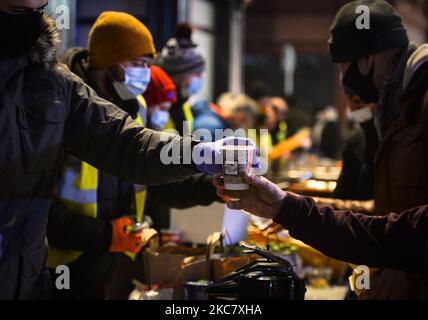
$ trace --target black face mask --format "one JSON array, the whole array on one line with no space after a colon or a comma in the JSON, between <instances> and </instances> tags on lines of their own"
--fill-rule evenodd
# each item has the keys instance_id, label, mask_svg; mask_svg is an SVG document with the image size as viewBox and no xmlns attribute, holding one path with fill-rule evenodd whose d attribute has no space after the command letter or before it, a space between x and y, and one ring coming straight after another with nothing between
<instances>
[{"instance_id":1,"label":"black face mask","mask_svg":"<svg viewBox=\"0 0 428 320\"><path fill-rule=\"evenodd\" d=\"M0 59L8 59L18 57L29 52L39 37L42 31L42 11L32 11L24 14L11 14L3 12L0 12L0 40L2 44L0 47Z\"/></svg>"},{"instance_id":2,"label":"black face mask","mask_svg":"<svg viewBox=\"0 0 428 320\"><path fill-rule=\"evenodd\" d=\"M349 89L357 95L358 95L361 100L366 103L377 103L379 99L379 95L373 81L373 66L369 74L365 76L361 74L358 68L357 62L355 61L351 63L342 79L342 83L345 89Z\"/></svg>"}]
</instances>

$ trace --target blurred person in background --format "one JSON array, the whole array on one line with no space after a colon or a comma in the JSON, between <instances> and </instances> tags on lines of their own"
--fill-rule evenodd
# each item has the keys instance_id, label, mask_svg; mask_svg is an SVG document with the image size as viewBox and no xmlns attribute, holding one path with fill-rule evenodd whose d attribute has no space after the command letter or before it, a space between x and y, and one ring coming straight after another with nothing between
<instances>
[{"instance_id":1,"label":"blurred person in background","mask_svg":"<svg viewBox=\"0 0 428 320\"><path fill-rule=\"evenodd\" d=\"M211 184L211 180L208 176L202 175L196 175L191 179L187 179L180 183L176 183L165 186L152 186L148 188L147 200L145 210L150 216L153 222L153 227L158 230L169 229L170 225L170 208L184 209L196 205L207 205L218 199L214 194L214 190ZM147 89L143 95L147 104L148 114L148 127L155 130L163 130L169 118L169 111L172 105L177 99L176 87L171 78L159 67L155 66L151 66L151 80Z\"/></svg>"},{"instance_id":2,"label":"blurred person in background","mask_svg":"<svg viewBox=\"0 0 428 320\"><path fill-rule=\"evenodd\" d=\"M316 121L313 127L312 132L313 151L322 157L333 159L341 159L344 146L344 127L339 121L336 107L329 106L316 113ZM347 126L350 121L346 121Z\"/></svg>"},{"instance_id":3,"label":"blurred person in background","mask_svg":"<svg viewBox=\"0 0 428 320\"><path fill-rule=\"evenodd\" d=\"M259 105L262 111L261 116L259 120L260 126L268 129L270 134L270 143L272 146L283 140L287 137L287 128L286 119L289 108L284 98L278 96L272 95L268 84L261 80L255 80L250 84L248 93Z\"/></svg>"},{"instance_id":4,"label":"blurred person in background","mask_svg":"<svg viewBox=\"0 0 428 320\"><path fill-rule=\"evenodd\" d=\"M287 130L287 138L293 135L301 129L306 127L310 127L312 124L311 116L301 107L293 96L289 96L291 97L287 97L287 101L288 109L286 118Z\"/></svg>"},{"instance_id":5,"label":"blurred person in background","mask_svg":"<svg viewBox=\"0 0 428 320\"><path fill-rule=\"evenodd\" d=\"M157 222L157 212L151 209L160 203L166 208L184 208L196 205L207 205L218 199L209 177L202 173L174 183L151 187L140 185L134 185L96 169L87 163L68 156L49 215L47 233L50 245L47 265L55 276L54 270L59 265L66 265L70 268L71 290L54 290L54 299L87 299L126 298L133 287L131 280L142 276L141 265L135 267L131 261L145 244L140 234L129 233L124 231L134 223L143 221L143 215L147 215ZM64 58L69 67L96 89L100 96L113 101L141 124L148 122L152 128L159 130L165 123L157 113L168 109L169 105L175 100L175 87L163 71L156 67L151 67L151 62L156 52L151 33L141 22L131 15L121 12L104 12L98 17L89 34L88 49L72 48L65 53ZM148 91L148 107L141 94Z\"/></svg>"},{"instance_id":6,"label":"blurred person in background","mask_svg":"<svg viewBox=\"0 0 428 320\"><path fill-rule=\"evenodd\" d=\"M147 126L152 129L159 131L163 130L168 122L170 117L169 112L173 103L177 101L176 87L171 78L158 66L153 65L150 67L151 71L151 78L147 89L143 94L144 102L147 106L148 117L147 118ZM141 94L138 98L141 99Z\"/></svg>"},{"instance_id":7,"label":"blurred person in background","mask_svg":"<svg viewBox=\"0 0 428 320\"><path fill-rule=\"evenodd\" d=\"M197 44L192 41L192 30L190 26L186 24L182 24L177 26L174 36L168 40L159 57L159 65L172 79L177 88L177 100L172 106L170 110L170 118L165 129L175 129L180 135L191 134L193 130L193 115L191 107L189 103L189 98L199 92L203 86L203 73L205 69L205 60L198 48ZM185 123L186 127L182 127Z\"/></svg>"},{"instance_id":8,"label":"blurred person in background","mask_svg":"<svg viewBox=\"0 0 428 320\"><path fill-rule=\"evenodd\" d=\"M228 128L235 130L240 128L247 129L255 128L257 123L257 116L259 111L259 107L256 101L255 101L248 96L244 94L239 94L225 93L218 98L217 103L220 109L220 113L225 121Z\"/></svg>"},{"instance_id":9,"label":"blurred person in background","mask_svg":"<svg viewBox=\"0 0 428 320\"><path fill-rule=\"evenodd\" d=\"M257 102L260 107L264 117L263 118L261 122L261 126L269 130L269 132L272 132L275 128L278 121L277 115L273 107L272 102L272 98L269 96L265 96L258 99L257 98Z\"/></svg>"},{"instance_id":10,"label":"blurred person in background","mask_svg":"<svg viewBox=\"0 0 428 320\"><path fill-rule=\"evenodd\" d=\"M217 104L209 104L207 108L205 105L197 105L194 114L194 127L195 131L199 129L204 129L209 131L212 138L218 140L223 136L215 133L217 128L221 134L221 130L231 129L234 130L243 129L242 134L246 134L248 129L252 129L256 127L259 108L256 102L249 97L243 94L223 93L218 99Z\"/></svg>"},{"instance_id":11,"label":"blurred person in background","mask_svg":"<svg viewBox=\"0 0 428 320\"><path fill-rule=\"evenodd\" d=\"M285 100L280 97L263 96L257 100L262 112L259 121L259 126L268 130L268 134L266 138L267 148L269 152L279 143L285 140L287 136L287 125L285 120L288 109L288 105L286 104ZM270 162L270 170L272 175L274 176L278 174L280 170L280 159L275 159ZM285 158L290 156L290 152L285 152L281 158Z\"/></svg>"},{"instance_id":12,"label":"blurred person in background","mask_svg":"<svg viewBox=\"0 0 428 320\"><path fill-rule=\"evenodd\" d=\"M367 201L373 200L374 196L373 192L374 186L374 165L375 153L378 141L378 137L374 123L373 116L376 109L376 104L372 103L366 104L356 95L347 88L346 93L348 99L347 108L349 110L351 120L357 124L351 133L346 142L342 156L342 169L339 177L337 181L337 185L333 193L333 198L337 199ZM357 295L352 290L352 285L346 296L346 299L356 299ZM350 284L355 281L354 276L352 273L352 268L350 268ZM330 200L333 205L337 206L336 200Z\"/></svg>"},{"instance_id":13,"label":"blurred person in background","mask_svg":"<svg viewBox=\"0 0 428 320\"><path fill-rule=\"evenodd\" d=\"M374 175L374 164L375 152L378 141L378 137L374 123L374 113L376 109L376 104L372 103L365 103L355 94L348 92L348 108L350 112L351 119L359 125L356 128L351 134L348 139L342 155L342 169L333 196L340 199L359 200L372 200L374 183L373 179Z\"/></svg>"},{"instance_id":14,"label":"blurred person in background","mask_svg":"<svg viewBox=\"0 0 428 320\"><path fill-rule=\"evenodd\" d=\"M272 144L275 145L287 137L287 115L289 108L287 103L284 98L280 97L272 97L270 100L271 107L276 115L276 119L275 126L271 130L272 140Z\"/></svg>"},{"instance_id":15,"label":"blurred person in background","mask_svg":"<svg viewBox=\"0 0 428 320\"><path fill-rule=\"evenodd\" d=\"M342 160L343 153L347 145L350 138L354 136L360 129L356 121L352 118L350 113L348 112L343 122L339 120L337 108L333 106L329 106L316 113L316 121L312 130L313 151L321 157L338 160Z\"/></svg>"}]
</instances>

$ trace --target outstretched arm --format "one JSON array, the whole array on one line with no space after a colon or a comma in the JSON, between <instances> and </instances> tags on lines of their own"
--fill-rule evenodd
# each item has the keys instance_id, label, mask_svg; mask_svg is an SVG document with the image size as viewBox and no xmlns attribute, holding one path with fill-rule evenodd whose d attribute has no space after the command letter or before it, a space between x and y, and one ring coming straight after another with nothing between
<instances>
[{"instance_id":1,"label":"outstretched arm","mask_svg":"<svg viewBox=\"0 0 428 320\"><path fill-rule=\"evenodd\" d=\"M254 176L243 176L251 186L250 190L238 192L228 192L229 195L240 200L229 202L228 206L233 209L242 209L259 216L273 219L289 231L292 236L305 242L328 256L356 264L363 264L373 267L379 267L400 269L408 271L422 271L424 267L424 258L428 227L428 206L417 207L401 213L390 213L384 216L370 216L349 211L336 211L328 206L317 206L312 198L284 192L268 180L262 177Z\"/></svg>"}]
</instances>

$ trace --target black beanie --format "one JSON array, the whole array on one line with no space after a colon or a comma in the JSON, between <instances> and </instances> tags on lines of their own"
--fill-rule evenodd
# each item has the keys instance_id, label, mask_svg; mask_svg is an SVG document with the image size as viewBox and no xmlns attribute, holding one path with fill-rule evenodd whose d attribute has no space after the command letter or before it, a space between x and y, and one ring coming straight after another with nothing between
<instances>
[{"instance_id":1,"label":"black beanie","mask_svg":"<svg viewBox=\"0 0 428 320\"><path fill-rule=\"evenodd\" d=\"M330 54L332 61L336 63L354 61L371 54L377 53L385 50L407 46L409 42L406 32L401 22L401 18L392 6L384 0L359 0L348 3L340 9L335 18L330 29L331 36L328 42ZM357 18L363 13L356 13L356 8L361 5L365 5L369 8L370 22L369 29L358 29L356 23Z\"/></svg>"}]
</instances>

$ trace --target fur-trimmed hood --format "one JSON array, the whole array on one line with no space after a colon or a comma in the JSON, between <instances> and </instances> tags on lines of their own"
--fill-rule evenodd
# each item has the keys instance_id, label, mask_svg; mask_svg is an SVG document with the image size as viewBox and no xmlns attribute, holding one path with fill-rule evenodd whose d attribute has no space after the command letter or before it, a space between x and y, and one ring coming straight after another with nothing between
<instances>
[{"instance_id":1,"label":"fur-trimmed hood","mask_svg":"<svg viewBox=\"0 0 428 320\"><path fill-rule=\"evenodd\" d=\"M55 24L54 20L46 14L43 14L42 21L42 30L41 34L33 47L27 56L29 64L51 65L57 62L56 51L60 41L60 36Z\"/></svg>"},{"instance_id":2,"label":"fur-trimmed hood","mask_svg":"<svg viewBox=\"0 0 428 320\"><path fill-rule=\"evenodd\" d=\"M53 19L46 14L44 14L42 18L42 31L38 39L30 51L30 52L20 57L0 61L0 90L10 78L20 70L31 65L44 67L45 68L50 68L57 63L56 50L59 44L59 34Z\"/></svg>"}]
</instances>

